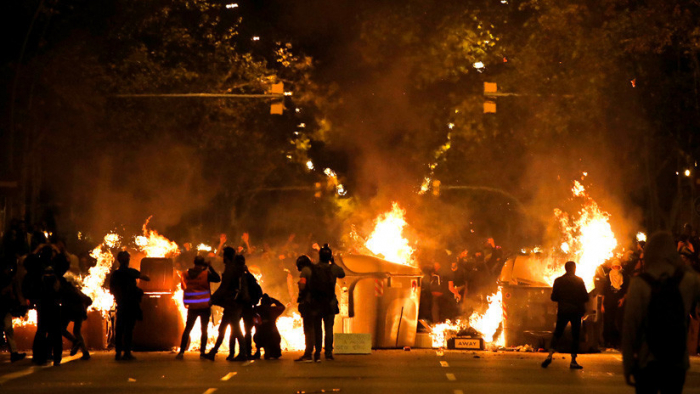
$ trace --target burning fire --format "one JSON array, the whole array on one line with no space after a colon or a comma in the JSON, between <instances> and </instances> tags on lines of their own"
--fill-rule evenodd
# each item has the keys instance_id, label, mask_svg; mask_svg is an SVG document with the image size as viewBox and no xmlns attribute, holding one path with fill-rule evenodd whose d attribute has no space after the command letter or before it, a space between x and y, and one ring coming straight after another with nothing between
<instances>
[{"instance_id":1,"label":"burning fire","mask_svg":"<svg viewBox=\"0 0 700 394\"><path fill-rule=\"evenodd\" d=\"M469 326L480 333L485 343L500 347L505 347L505 337L501 331L497 337L496 334L503 321L504 316L503 312L502 293L500 286L498 292L487 297L489 304L486 312L482 314L475 312L469 317L468 322L458 320L454 323L448 321L432 326L430 334L432 341L432 346L435 348L445 347L448 337L456 334Z\"/></svg>"},{"instance_id":2,"label":"burning fire","mask_svg":"<svg viewBox=\"0 0 700 394\"><path fill-rule=\"evenodd\" d=\"M483 314L473 313L469 319L469 325L482 334L485 342L490 343L494 343L498 346L505 346L505 340L502 331L499 336L495 337L497 331L503 320L503 305L502 290L499 286L498 292L486 298L488 299L489 305L487 311Z\"/></svg>"},{"instance_id":3,"label":"burning fire","mask_svg":"<svg viewBox=\"0 0 700 394\"><path fill-rule=\"evenodd\" d=\"M601 210L597 203L587 194L583 185L575 180L572 190L575 197L582 199L583 205L577 217L573 217L558 209L554 211L563 233L563 242L560 249L566 254L567 259L577 262L576 274L583 279L588 289L593 289L595 272L597 267L613 256L613 251L618 244L609 222L609 214ZM564 271L563 264L557 264L544 274L544 280L551 285L556 277L563 275Z\"/></svg>"},{"instance_id":4,"label":"burning fire","mask_svg":"<svg viewBox=\"0 0 700 394\"><path fill-rule=\"evenodd\" d=\"M135 236L135 242L139 249L145 253L147 257L174 257L180 254L179 249L177 244L160 235L157 231L148 229L147 227L151 217L149 217L143 226L143 236Z\"/></svg>"},{"instance_id":5,"label":"burning fire","mask_svg":"<svg viewBox=\"0 0 700 394\"><path fill-rule=\"evenodd\" d=\"M115 300L108 290L103 287L106 277L111 272L112 266L115 260L110 248L117 247L120 242L120 237L115 233L109 233L104 238L104 242L93 250L89 255L97 260L95 267L90 268L88 275L82 281L81 291L91 298L93 302L89 309L101 312L105 318L111 309L113 309Z\"/></svg>"},{"instance_id":6,"label":"burning fire","mask_svg":"<svg viewBox=\"0 0 700 394\"><path fill-rule=\"evenodd\" d=\"M381 214L375 221L375 227L365 245L372 253L394 263L410 266L415 264L411 257L415 250L409 245L408 240L402 237L403 230L406 225L405 217L405 211L399 207L398 203L393 202L391 211Z\"/></svg>"}]
</instances>

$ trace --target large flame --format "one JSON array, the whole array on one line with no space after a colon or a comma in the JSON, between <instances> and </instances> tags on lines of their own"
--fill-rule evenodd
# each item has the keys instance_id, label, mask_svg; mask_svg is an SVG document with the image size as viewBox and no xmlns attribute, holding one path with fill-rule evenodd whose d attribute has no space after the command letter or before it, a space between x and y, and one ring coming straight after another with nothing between
<instances>
[{"instance_id":1,"label":"large flame","mask_svg":"<svg viewBox=\"0 0 700 394\"><path fill-rule=\"evenodd\" d=\"M139 249L145 253L147 257L174 257L180 254L178 245L161 235L157 231L146 228L151 218L148 219L143 226L143 235L135 237L135 242Z\"/></svg>"},{"instance_id":2,"label":"large flame","mask_svg":"<svg viewBox=\"0 0 700 394\"><path fill-rule=\"evenodd\" d=\"M445 347L448 339L467 327L470 327L480 333L485 343L493 346L500 347L505 346L505 337L502 330L498 331L502 324L504 318L502 296L502 290L499 286L498 292L487 297L489 304L486 312L482 314L475 312L469 317L468 321L464 321L458 320L454 323L448 320L444 323L439 323L432 326L430 334L433 348Z\"/></svg>"},{"instance_id":3,"label":"large flame","mask_svg":"<svg viewBox=\"0 0 700 394\"><path fill-rule=\"evenodd\" d=\"M470 316L469 321L469 325L483 335L484 342L490 343L494 342L498 346L503 346L505 345L503 332L497 338L495 336L503 321L503 305L502 290L499 286L498 292L492 295L487 297L489 304L487 311L483 314L475 313Z\"/></svg>"},{"instance_id":4,"label":"large flame","mask_svg":"<svg viewBox=\"0 0 700 394\"><path fill-rule=\"evenodd\" d=\"M573 217L556 208L554 212L558 220L562 231L563 241L561 248L569 260L574 260L577 264L576 274L581 277L589 290L593 288L596 269L607 260L613 257L613 251L618 244L609 222L609 214L601 210L597 203L587 194L581 182L575 181L572 191L574 196L581 199L583 205L577 217ZM565 274L563 264L556 264L548 272L543 273L545 281L551 285L557 277Z\"/></svg>"},{"instance_id":5,"label":"large flame","mask_svg":"<svg viewBox=\"0 0 700 394\"><path fill-rule=\"evenodd\" d=\"M81 291L91 298L93 302L89 309L101 312L103 316L107 317L108 313L114 306L114 298L104 286L105 279L111 271L115 259L110 249L119 245L120 241L120 237L115 233L110 233L105 235L103 244L96 247L90 254L96 261L96 265L90 268L88 274L82 281Z\"/></svg>"},{"instance_id":6,"label":"large flame","mask_svg":"<svg viewBox=\"0 0 700 394\"><path fill-rule=\"evenodd\" d=\"M412 259L414 250L409 244L408 240L402 237L403 230L406 225L405 217L405 211L399 207L398 203L393 202L391 211L381 214L375 221L375 228L365 245L372 253L394 263L405 265L414 265L415 263Z\"/></svg>"}]
</instances>

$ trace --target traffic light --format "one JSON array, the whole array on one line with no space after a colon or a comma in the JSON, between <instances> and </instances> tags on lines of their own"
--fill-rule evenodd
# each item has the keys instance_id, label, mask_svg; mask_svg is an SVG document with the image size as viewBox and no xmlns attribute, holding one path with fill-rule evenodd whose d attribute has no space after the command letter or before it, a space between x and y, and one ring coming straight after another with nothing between
<instances>
[{"instance_id":1,"label":"traffic light","mask_svg":"<svg viewBox=\"0 0 700 394\"><path fill-rule=\"evenodd\" d=\"M438 196L440 195L440 189L441 181L437 180L433 180L432 185L432 194L437 197Z\"/></svg>"},{"instance_id":2,"label":"traffic light","mask_svg":"<svg viewBox=\"0 0 700 394\"><path fill-rule=\"evenodd\" d=\"M497 93L497 83L488 82L484 82L484 96L490 96ZM496 102L492 100L488 100L484 102L483 109L483 113L496 113Z\"/></svg>"},{"instance_id":3,"label":"traffic light","mask_svg":"<svg viewBox=\"0 0 700 394\"><path fill-rule=\"evenodd\" d=\"M273 98L271 104L270 110L270 114L277 115L282 115L284 108L283 98ZM270 93L276 95L284 95L284 85L281 81L280 83L272 84L271 87Z\"/></svg>"},{"instance_id":4,"label":"traffic light","mask_svg":"<svg viewBox=\"0 0 700 394\"><path fill-rule=\"evenodd\" d=\"M314 187L314 192L315 190L314 197L317 198L321 198L321 197L323 193L323 186L321 182L315 182Z\"/></svg>"}]
</instances>

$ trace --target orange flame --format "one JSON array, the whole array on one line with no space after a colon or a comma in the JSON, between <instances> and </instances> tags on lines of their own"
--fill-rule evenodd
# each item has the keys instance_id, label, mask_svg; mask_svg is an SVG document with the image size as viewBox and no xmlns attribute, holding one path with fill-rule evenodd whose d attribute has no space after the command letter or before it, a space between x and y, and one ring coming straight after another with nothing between
<instances>
[{"instance_id":1,"label":"orange flame","mask_svg":"<svg viewBox=\"0 0 700 394\"><path fill-rule=\"evenodd\" d=\"M135 242L139 249L145 253L147 257L174 257L180 254L179 249L177 244L160 235L157 231L148 229L147 227L151 218L150 216L143 226L143 236L135 236Z\"/></svg>"},{"instance_id":2,"label":"orange flame","mask_svg":"<svg viewBox=\"0 0 700 394\"><path fill-rule=\"evenodd\" d=\"M402 237L403 230L406 225L405 217L405 211L399 207L398 203L393 202L391 211L381 214L375 221L375 227L365 245L372 253L388 261L399 264L410 266L416 265L412 258L414 250L409 244L408 240Z\"/></svg>"},{"instance_id":3,"label":"orange flame","mask_svg":"<svg viewBox=\"0 0 700 394\"><path fill-rule=\"evenodd\" d=\"M470 316L469 321L469 325L483 335L484 341L488 343L494 343L498 346L505 346L503 333L498 337L494 337L499 327L503 321L503 307L502 290L499 286L498 292L492 295L487 297L489 304L487 311L483 314L475 313Z\"/></svg>"},{"instance_id":4,"label":"orange flame","mask_svg":"<svg viewBox=\"0 0 700 394\"><path fill-rule=\"evenodd\" d=\"M112 266L115 260L113 255L109 248L119 247L120 239L119 235L115 233L110 233L104 236L104 242L91 251L90 256L96 259L97 262L95 266L90 268L87 276L82 280L81 291L91 298L93 302L89 309L99 311L106 317L109 312L114 306L114 297L103 286L106 278L111 271Z\"/></svg>"},{"instance_id":5,"label":"orange flame","mask_svg":"<svg viewBox=\"0 0 700 394\"><path fill-rule=\"evenodd\" d=\"M567 255L567 259L577 262L576 274L582 278L589 290L593 288L595 272L598 266L613 257L613 251L618 244L609 222L610 215L606 212L602 211L598 205L586 192L585 188L576 180L572 190L574 196L583 200L583 207L576 218L570 216L559 209L555 209L554 213L558 220L563 233L563 243L561 249ZM557 264L544 274L545 281L551 285L556 277L563 275L564 271L563 264Z\"/></svg>"}]
</instances>

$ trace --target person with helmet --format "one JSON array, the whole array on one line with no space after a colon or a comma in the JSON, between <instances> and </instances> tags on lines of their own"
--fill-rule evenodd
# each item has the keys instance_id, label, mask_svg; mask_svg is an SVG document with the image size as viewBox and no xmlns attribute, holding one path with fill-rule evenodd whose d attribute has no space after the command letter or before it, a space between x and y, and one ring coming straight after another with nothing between
<instances>
[{"instance_id":1,"label":"person with helmet","mask_svg":"<svg viewBox=\"0 0 700 394\"><path fill-rule=\"evenodd\" d=\"M115 334L115 360L133 360L135 359L131 353L133 331L137 320L143 319L143 315L140 305L143 294L143 291L137 286L136 279L150 281L150 278L139 271L129 267L130 259L130 254L126 251L122 251L117 254L117 259L119 263L119 268L113 272L110 278L110 292L114 296L117 306Z\"/></svg>"},{"instance_id":2,"label":"person with helmet","mask_svg":"<svg viewBox=\"0 0 700 394\"><path fill-rule=\"evenodd\" d=\"M319 256L318 271L321 272L323 277L328 279L327 290L321 294L317 295L321 308L324 331L324 350L326 360L334 360L333 353L333 344L334 340L333 329L335 317L339 312L339 303L335 291L337 278L345 278L345 273L342 267L335 264L332 251L327 244L325 244L319 251Z\"/></svg>"},{"instance_id":3,"label":"person with helmet","mask_svg":"<svg viewBox=\"0 0 700 394\"><path fill-rule=\"evenodd\" d=\"M221 278L211 265L201 256L194 257L194 267L186 271L182 276L183 302L187 310L187 318L181 341L180 351L175 358L180 359L184 358L184 353L188 347L189 337L197 319L200 319L201 331L200 354L200 358L205 358L208 333L208 324L211 314L211 294L210 283L216 283L221 282Z\"/></svg>"}]
</instances>

